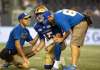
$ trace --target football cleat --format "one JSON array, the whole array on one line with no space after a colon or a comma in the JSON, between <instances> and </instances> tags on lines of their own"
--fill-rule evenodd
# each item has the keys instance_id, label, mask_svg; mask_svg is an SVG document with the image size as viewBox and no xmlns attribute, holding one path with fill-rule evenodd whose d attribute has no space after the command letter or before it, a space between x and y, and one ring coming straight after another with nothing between
<instances>
[{"instance_id":1,"label":"football cleat","mask_svg":"<svg viewBox=\"0 0 100 70\"><path fill-rule=\"evenodd\" d=\"M53 67L53 70L63 70L63 65L61 64L59 64L59 68L57 68Z\"/></svg>"},{"instance_id":2,"label":"football cleat","mask_svg":"<svg viewBox=\"0 0 100 70\"><path fill-rule=\"evenodd\" d=\"M77 67L74 65L69 65L66 70L76 70Z\"/></svg>"}]
</instances>

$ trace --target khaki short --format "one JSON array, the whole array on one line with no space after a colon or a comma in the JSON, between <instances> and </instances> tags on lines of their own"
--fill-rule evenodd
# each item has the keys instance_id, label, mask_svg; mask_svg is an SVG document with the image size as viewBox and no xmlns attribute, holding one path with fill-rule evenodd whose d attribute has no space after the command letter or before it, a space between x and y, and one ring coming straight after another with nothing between
<instances>
[{"instance_id":1,"label":"khaki short","mask_svg":"<svg viewBox=\"0 0 100 70\"><path fill-rule=\"evenodd\" d=\"M72 28L72 32L71 45L80 46L82 46L84 42L85 37L88 27L88 25L86 21L81 21L79 24Z\"/></svg>"}]
</instances>

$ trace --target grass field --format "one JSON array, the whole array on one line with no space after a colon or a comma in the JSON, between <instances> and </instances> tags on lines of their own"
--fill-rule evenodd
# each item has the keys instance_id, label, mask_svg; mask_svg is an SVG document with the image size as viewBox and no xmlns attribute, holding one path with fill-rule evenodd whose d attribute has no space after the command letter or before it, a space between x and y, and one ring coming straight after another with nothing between
<instances>
[{"instance_id":1,"label":"grass field","mask_svg":"<svg viewBox=\"0 0 100 70\"><path fill-rule=\"evenodd\" d=\"M81 48L81 54L80 59L78 64L79 66L79 70L100 70L100 46L85 46ZM43 49L42 51L37 54L39 55L36 55L30 59L30 64L31 62L30 67L32 68L36 68L36 70L43 70L43 65L45 57L45 53ZM67 48L64 52L63 50L62 57L64 57L64 59L67 67L67 65L68 65L70 61L69 62L70 58L70 49L68 46ZM17 67L12 66L10 67L8 67L10 68L6 70L21 70L16 68ZM0 50L3 46L4 48L4 44L0 44ZM3 63L1 62L0 62L1 65ZM26 70L28 70L27 68Z\"/></svg>"}]
</instances>

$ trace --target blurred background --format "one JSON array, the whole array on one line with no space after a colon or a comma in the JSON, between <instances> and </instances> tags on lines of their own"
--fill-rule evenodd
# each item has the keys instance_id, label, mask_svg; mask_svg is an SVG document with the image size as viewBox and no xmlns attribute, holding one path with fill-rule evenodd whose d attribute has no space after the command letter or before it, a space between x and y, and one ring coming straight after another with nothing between
<instances>
[{"instance_id":1,"label":"blurred background","mask_svg":"<svg viewBox=\"0 0 100 70\"><path fill-rule=\"evenodd\" d=\"M90 27L96 28L100 28L100 19L99 21L100 17L100 0L0 0L0 25L3 26L12 26L16 24L17 22L17 16L20 12L24 11L30 6L32 6L34 8L36 5L41 4L45 4L50 10L55 11L60 9L67 8L73 9L83 13L84 12L86 12L90 15L93 22L92 26Z\"/></svg>"},{"instance_id":2,"label":"blurred background","mask_svg":"<svg viewBox=\"0 0 100 70\"><path fill-rule=\"evenodd\" d=\"M9 37L9 35L14 26L19 23L17 19L18 15L22 12L28 12L28 14L31 10L35 10L33 9L38 5L43 4L47 6L52 12L56 12L54 11L65 8L72 9L82 13L87 13L91 18L93 23L89 28L86 35L85 41L85 45L84 46L86 47L82 47L81 52L81 56L79 62L79 67L80 69L78 70L100 70L100 56L97 55L100 55L100 0L0 0L0 50L4 47L5 47L7 41ZM37 68L34 70L44 70L43 67L45 55L44 53L46 52L42 51L39 55L37 55L30 60L31 62L31 67L33 68ZM63 52L64 54L62 55L63 61L66 65L67 66L70 62L70 49L68 46L67 49ZM34 37L36 34L36 33L32 26L34 24L31 24L30 27L28 27L32 36ZM70 36L69 36L66 41L69 45L70 40ZM17 68L11 67L7 70L14 70ZM0 63L1 64L2 64L1 60ZM34 23L34 19L33 22L31 23Z\"/></svg>"},{"instance_id":3,"label":"blurred background","mask_svg":"<svg viewBox=\"0 0 100 70\"><path fill-rule=\"evenodd\" d=\"M43 4L47 6L52 12L56 12L54 11L65 8L72 9L82 13L87 13L91 18L93 23L90 27L86 37L86 44L87 42L91 44L94 43L92 44L98 43L100 46L100 0L0 0L0 42L4 41L2 40L7 41L8 36L10 32L10 31L14 25L16 25L18 22L17 18L19 13L24 12L29 12L30 10L34 10L34 8L38 5ZM29 25L32 26L32 25L33 24ZM34 23L34 20L33 21Z\"/></svg>"}]
</instances>

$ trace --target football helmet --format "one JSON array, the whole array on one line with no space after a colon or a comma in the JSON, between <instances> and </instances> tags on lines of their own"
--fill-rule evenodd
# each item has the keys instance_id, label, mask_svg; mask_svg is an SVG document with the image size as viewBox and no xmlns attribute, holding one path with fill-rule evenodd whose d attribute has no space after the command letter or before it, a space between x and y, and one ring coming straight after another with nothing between
<instances>
[{"instance_id":1,"label":"football helmet","mask_svg":"<svg viewBox=\"0 0 100 70\"><path fill-rule=\"evenodd\" d=\"M35 14L42 13L46 12L47 11L49 10L43 5L40 5L36 7L35 10Z\"/></svg>"}]
</instances>

